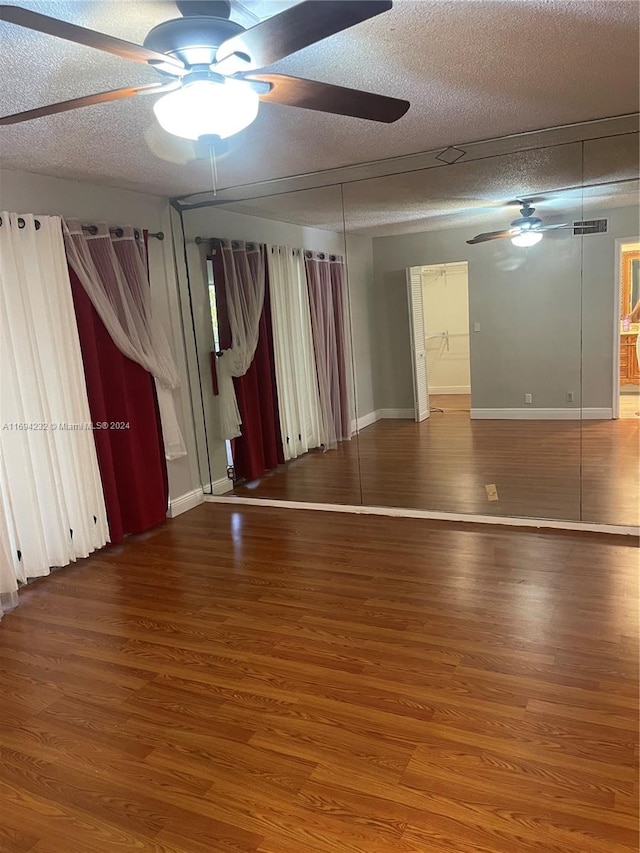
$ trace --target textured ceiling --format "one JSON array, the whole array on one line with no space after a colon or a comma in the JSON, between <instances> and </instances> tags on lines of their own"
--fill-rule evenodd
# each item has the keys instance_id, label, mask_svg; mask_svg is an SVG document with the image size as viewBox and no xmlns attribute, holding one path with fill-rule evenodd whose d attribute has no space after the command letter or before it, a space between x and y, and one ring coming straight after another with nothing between
<instances>
[{"instance_id":1,"label":"textured ceiling","mask_svg":"<svg viewBox=\"0 0 640 853\"><path fill-rule=\"evenodd\" d=\"M638 133L585 142L584 150L581 142L520 152L447 166L420 170L332 186L275 195L224 204L223 208L234 212L324 229L347 232L379 236L467 226L476 227L495 220L497 211L508 222L516 216L518 207L509 203L515 199L530 198L539 208L538 213L551 222L582 218L582 213L592 209L638 205Z\"/></svg>"},{"instance_id":2,"label":"textured ceiling","mask_svg":"<svg viewBox=\"0 0 640 853\"><path fill-rule=\"evenodd\" d=\"M589 211L602 211L620 207L638 206L640 199L638 181L568 190L542 190L536 193L504 195L500 201L491 201L494 187L488 187L484 198L475 198L465 192L449 191L447 197L424 198L420 182L407 183L402 176L392 176L382 184L378 181L367 181L353 187L357 192L345 195L344 226L348 233L377 237L455 228L471 228L470 236L487 226L503 221L505 228L519 213L515 198L522 194L533 201L537 214L549 224L589 218ZM339 190L333 186L244 202L222 205L223 209L254 216L339 232L343 229L343 212Z\"/></svg>"},{"instance_id":3,"label":"textured ceiling","mask_svg":"<svg viewBox=\"0 0 640 853\"><path fill-rule=\"evenodd\" d=\"M274 70L410 99L412 106L408 114L392 126L273 105L262 105L259 117L218 164L220 185L226 187L423 151L457 143L636 111L638 107L638 3L628 0L397 0L392 11L300 52L273 66ZM168 135L154 122L152 96L96 106L0 130L2 166L171 195L200 191L210 187L210 164L195 160L192 143ZM155 72L143 66L7 24L0 24L0 71L3 111L9 113L96 91L155 80ZM106 2L25 2L13 3L139 43L156 23L177 15L171 0ZM293 3L242 1L234 16L250 26L252 16L267 17Z\"/></svg>"}]
</instances>

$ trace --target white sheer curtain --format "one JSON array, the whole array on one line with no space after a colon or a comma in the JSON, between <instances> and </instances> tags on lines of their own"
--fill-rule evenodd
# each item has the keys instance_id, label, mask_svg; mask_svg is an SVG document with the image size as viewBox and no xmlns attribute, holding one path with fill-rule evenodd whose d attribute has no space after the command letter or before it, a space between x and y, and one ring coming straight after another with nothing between
<instances>
[{"instance_id":1,"label":"white sheer curtain","mask_svg":"<svg viewBox=\"0 0 640 853\"><path fill-rule=\"evenodd\" d=\"M241 436L241 419L232 378L243 376L249 368L253 360L259 337L259 324L264 304L265 284L265 265L263 247L257 244L223 240L216 243L216 250L221 252L224 270L227 309L231 331L232 347L224 351L216 363L218 378L221 426L221 438L230 439Z\"/></svg>"},{"instance_id":2,"label":"white sheer curtain","mask_svg":"<svg viewBox=\"0 0 640 853\"><path fill-rule=\"evenodd\" d=\"M267 255L279 414L284 455L286 460L295 458L311 449L326 443L326 438L323 432L312 334L308 287L301 250L271 245L267 247Z\"/></svg>"},{"instance_id":3,"label":"white sheer curtain","mask_svg":"<svg viewBox=\"0 0 640 853\"><path fill-rule=\"evenodd\" d=\"M110 539L92 429L80 348L63 241L60 217L0 214L0 362L2 369L0 392L0 602L4 606L14 604L18 584L49 573L50 567L63 566L101 547Z\"/></svg>"},{"instance_id":4,"label":"white sheer curtain","mask_svg":"<svg viewBox=\"0 0 640 853\"><path fill-rule=\"evenodd\" d=\"M167 338L159 321L152 310L150 287L144 261L132 227L123 228L121 236L111 234L105 222L98 225L96 234L85 234L77 220L67 220L64 224L64 238L68 259L116 346L123 354L149 371L155 377L163 431L166 458L170 460L186 455L186 449L177 418L173 392L180 384L179 376Z\"/></svg>"},{"instance_id":5,"label":"white sheer curtain","mask_svg":"<svg viewBox=\"0 0 640 853\"><path fill-rule=\"evenodd\" d=\"M19 566L18 551L13 534L13 524L10 524L7 515L10 508L4 505L4 496L8 494L8 485L2 459L2 451L0 445L0 620L3 613L14 608L18 604L17 583L20 568Z\"/></svg>"}]
</instances>

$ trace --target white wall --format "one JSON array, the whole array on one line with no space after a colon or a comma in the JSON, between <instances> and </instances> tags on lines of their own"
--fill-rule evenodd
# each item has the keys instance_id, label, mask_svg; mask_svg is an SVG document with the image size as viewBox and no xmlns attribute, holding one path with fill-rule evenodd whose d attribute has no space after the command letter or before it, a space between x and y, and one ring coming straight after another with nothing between
<instances>
[{"instance_id":1,"label":"white wall","mask_svg":"<svg viewBox=\"0 0 640 853\"><path fill-rule=\"evenodd\" d=\"M129 225L165 233L165 241L149 240L150 279L154 309L158 311L173 349L182 379L182 387L179 392L178 415L188 449L188 456L168 463L170 497L172 501L198 487L199 479L197 470L195 438L188 383L175 275L168 202L166 198L25 172L2 170L0 174L0 209L17 212L64 216L88 222L105 221L112 225Z\"/></svg>"},{"instance_id":2,"label":"white wall","mask_svg":"<svg viewBox=\"0 0 640 853\"><path fill-rule=\"evenodd\" d=\"M557 409L612 407L612 333L615 280L615 239L636 235L638 228L638 207L607 210L589 210L588 219L609 218L609 232L577 239L570 231L547 234L539 245L526 250L516 248L507 239L469 246L465 241L476 232L468 228L443 230L373 239L376 337L385 346L385 357L374 375L376 408L410 408L413 400L405 278L405 267L469 261L469 321L480 323L480 332L470 332L472 407L476 409L525 408L524 394L533 394L532 408ZM504 222L484 223L482 230L494 230ZM580 211L569 211L569 220L583 219ZM567 392L574 392L574 402L567 402Z\"/></svg>"},{"instance_id":3,"label":"white wall","mask_svg":"<svg viewBox=\"0 0 640 853\"><path fill-rule=\"evenodd\" d=\"M466 264L448 264L435 267L422 267L423 307L426 339L425 344L429 393L465 394L470 390L468 275ZM445 332L447 337L440 337Z\"/></svg>"}]
</instances>

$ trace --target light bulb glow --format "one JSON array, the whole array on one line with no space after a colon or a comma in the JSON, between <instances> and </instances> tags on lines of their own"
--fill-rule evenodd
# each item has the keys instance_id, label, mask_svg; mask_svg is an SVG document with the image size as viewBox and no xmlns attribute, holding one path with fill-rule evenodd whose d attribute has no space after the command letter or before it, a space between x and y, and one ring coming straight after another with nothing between
<instances>
[{"instance_id":1,"label":"light bulb glow","mask_svg":"<svg viewBox=\"0 0 640 853\"><path fill-rule=\"evenodd\" d=\"M154 112L159 123L167 132L187 139L196 140L201 136L214 135L224 139L242 130L254 121L257 116L259 104L259 96L249 85L241 81L227 79L223 82L207 80L198 80L184 85L181 89L168 93L154 103Z\"/></svg>"},{"instance_id":2,"label":"light bulb glow","mask_svg":"<svg viewBox=\"0 0 640 853\"><path fill-rule=\"evenodd\" d=\"M530 247L540 242L543 238L543 234L532 230L526 230L512 236L511 239L512 244L518 247Z\"/></svg>"}]
</instances>

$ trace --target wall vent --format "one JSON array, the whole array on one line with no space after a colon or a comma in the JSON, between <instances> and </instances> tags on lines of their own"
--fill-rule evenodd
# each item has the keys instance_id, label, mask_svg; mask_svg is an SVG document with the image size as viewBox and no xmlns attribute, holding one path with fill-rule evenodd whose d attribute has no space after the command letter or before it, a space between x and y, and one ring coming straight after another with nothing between
<instances>
[{"instance_id":1,"label":"wall vent","mask_svg":"<svg viewBox=\"0 0 640 853\"><path fill-rule=\"evenodd\" d=\"M607 232L607 219L599 219L595 220L575 221L573 224L573 229L574 236L582 236Z\"/></svg>"}]
</instances>

